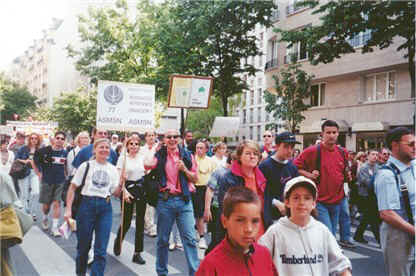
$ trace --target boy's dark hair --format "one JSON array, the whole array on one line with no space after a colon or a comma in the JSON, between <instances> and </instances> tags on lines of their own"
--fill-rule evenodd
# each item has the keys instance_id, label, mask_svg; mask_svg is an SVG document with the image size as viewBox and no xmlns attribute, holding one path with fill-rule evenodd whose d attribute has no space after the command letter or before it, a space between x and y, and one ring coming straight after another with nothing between
<instances>
[{"instance_id":1,"label":"boy's dark hair","mask_svg":"<svg viewBox=\"0 0 416 276\"><path fill-rule=\"evenodd\" d=\"M54 137L58 137L56 136L61 135L66 139L66 133L62 131L58 131L56 132Z\"/></svg>"},{"instance_id":2,"label":"boy's dark hair","mask_svg":"<svg viewBox=\"0 0 416 276\"><path fill-rule=\"evenodd\" d=\"M388 149L392 150L392 142L399 142L403 136L408 135L413 133L408 128L404 127L398 127L388 131L385 138Z\"/></svg>"},{"instance_id":3,"label":"boy's dark hair","mask_svg":"<svg viewBox=\"0 0 416 276\"><path fill-rule=\"evenodd\" d=\"M233 187L229 189L226 193L224 197L223 206L223 215L228 218L232 213L233 212L236 205L240 203L248 203L261 204L260 200L256 193L246 187L242 186L237 186L239 187Z\"/></svg>"},{"instance_id":4,"label":"boy's dark hair","mask_svg":"<svg viewBox=\"0 0 416 276\"><path fill-rule=\"evenodd\" d=\"M336 127L339 131L339 125L337 124L338 123L332 120L327 120L321 125L321 129L323 133L324 132L324 128L327 127Z\"/></svg>"},{"instance_id":5,"label":"boy's dark hair","mask_svg":"<svg viewBox=\"0 0 416 276\"><path fill-rule=\"evenodd\" d=\"M288 200L291 194L295 188L302 187L306 188L312 195L314 200L315 201L316 201L316 197L315 192L313 188L310 184L303 182L301 182L292 187L288 193L286 195L285 200ZM313 218L318 218L318 212L316 208L314 208L311 212L311 216L315 217ZM291 213L289 208L285 205L286 216L289 217L291 216Z\"/></svg>"}]
</instances>

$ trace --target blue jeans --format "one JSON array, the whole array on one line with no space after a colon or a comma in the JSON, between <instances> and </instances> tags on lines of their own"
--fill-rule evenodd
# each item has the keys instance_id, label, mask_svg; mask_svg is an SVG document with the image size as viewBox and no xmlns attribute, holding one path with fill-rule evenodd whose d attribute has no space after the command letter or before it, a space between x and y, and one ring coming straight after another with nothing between
<instances>
[{"instance_id":1,"label":"blue jeans","mask_svg":"<svg viewBox=\"0 0 416 276\"><path fill-rule=\"evenodd\" d=\"M158 238L157 245L157 251L156 270L159 276L160 274L168 275L167 263L168 265L168 253L169 239L173 224L176 221L183 244L186 258L188 265L189 275L194 275L199 265L199 260L198 256L195 226L195 221L193 211L192 201L185 202L181 197L171 197L166 201L161 198L159 198L157 206L157 234Z\"/></svg>"},{"instance_id":2,"label":"blue jeans","mask_svg":"<svg viewBox=\"0 0 416 276\"><path fill-rule=\"evenodd\" d=\"M334 236L336 235L337 230L337 226L339 222L340 211L342 203L342 200L340 203L336 204L329 204L318 202L316 207L318 211L318 220L327 226Z\"/></svg>"},{"instance_id":3,"label":"blue jeans","mask_svg":"<svg viewBox=\"0 0 416 276\"><path fill-rule=\"evenodd\" d=\"M111 201L104 198L83 196L81 203L78 210L76 219L77 223L77 235L78 241L76 263L76 273L84 276L87 270L88 252L91 246L93 231L95 232L94 255L94 261L91 267L91 275L104 275L106 260L106 252L109 240L112 223L112 210Z\"/></svg>"},{"instance_id":4,"label":"blue jeans","mask_svg":"<svg viewBox=\"0 0 416 276\"><path fill-rule=\"evenodd\" d=\"M344 197L340 203L341 203L340 213L339 216L340 236L340 240L343 241L350 241L351 231L350 233L351 224L349 208L348 197Z\"/></svg>"}]
</instances>

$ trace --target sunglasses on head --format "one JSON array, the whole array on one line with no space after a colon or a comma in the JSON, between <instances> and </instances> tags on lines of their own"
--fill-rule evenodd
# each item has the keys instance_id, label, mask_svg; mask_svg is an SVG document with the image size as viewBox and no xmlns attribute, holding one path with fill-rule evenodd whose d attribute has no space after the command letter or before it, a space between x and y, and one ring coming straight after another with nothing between
<instances>
[{"instance_id":1,"label":"sunglasses on head","mask_svg":"<svg viewBox=\"0 0 416 276\"><path fill-rule=\"evenodd\" d=\"M178 135L167 135L166 138L168 139L172 139L172 138L176 139L180 136Z\"/></svg>"}]
</instances>

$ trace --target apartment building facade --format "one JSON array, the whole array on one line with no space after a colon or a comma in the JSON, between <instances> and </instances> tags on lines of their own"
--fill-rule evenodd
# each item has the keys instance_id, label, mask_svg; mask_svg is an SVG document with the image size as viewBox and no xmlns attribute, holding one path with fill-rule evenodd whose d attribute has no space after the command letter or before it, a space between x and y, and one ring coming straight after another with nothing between
<instances>
[{"instance_id":1,"label":"apartment building facade","mask_svg":"<svg viewBox=\"0 0 416 276\"><path fill-rule=\"evenodd\" d=\"M311 96L307 101L313 106L303 113L306 119L301 123L299 137L304 147L313 144L319 135L322 121L328 119L336 120L340 126L339 142L348 149L355 151L384 147L384 135L390 128L400 126L412 127L415 107L414 101L411 97L411 85L407 59L403 58L405 52L396 50L401 41L397 38L392 46L382 50L376 49L371 53L361 54L360 48L371 35L371 30L350 39L349 43L355 48L356 53L347 54L329 64L321 64L314 66L307 61L308 54L302 44L298 44L289 49L285 42L280 42L277 34L271 28L266 31L267 61L265 71L265 89L272 91L274 82L272 76L276 74L295 58L297 63L301 64L303 70L315 76L311 88ZM300 29L310 24L315 25L320 24L319 15L312 15L312 9L296 7L295 0L286 1L278 0L278 14L274 21L274 27L289 30Z\"/></svg>"},{"instance_id":2,"label":"apartment building facade","mask_svg":"<svg viewBox=\"0 0 416 276\"><path fill-rule=\"evenodd\" d=\"M274 120L270 114L265 110L266 104L263 97L266 86L264 71L265 66L267 67L270 62L266 63L267 43L266 34L267 36L267 29L263 26L258 25L253 32L257 39L258 46L263 55L249 57L248 59L242 61L254 66L259 71L253 76L243 75L242 78L246 83L248 87L248 90L243 91L242 95L233 98L239 102L235 107L231 106L232 109L230 113L240 117L240 125L238 134L231 143L233 145L243 140L249 139L261 143L264 131L268 128L276 132L283 130L283 122Z\"/></svg>"}]
</instances>

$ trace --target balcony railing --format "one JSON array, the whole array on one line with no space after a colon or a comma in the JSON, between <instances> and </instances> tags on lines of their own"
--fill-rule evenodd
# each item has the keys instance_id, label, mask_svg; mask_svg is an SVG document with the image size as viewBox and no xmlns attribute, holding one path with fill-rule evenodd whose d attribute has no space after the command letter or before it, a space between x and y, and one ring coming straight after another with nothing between
<instances>
[{"instance_id":1,"label":"balcony railing","mask_svg":"<svg viewBox=\"0 0 416 276\"><path fill-rule=\"evenodd\" d=\"M367 41L371 39L371 34L370 32L366 32L366 33L355 36L353 38L349 39L348 38L348 43L353 47L358 47L366 44L367 42Z\"/></svg>"},{"instance_id":2,"label":"balcony railing","mask_svg":"<svg viewBox=\"0 0 416 276\"><path fill-rule=\"evenodd\" d=\"M284 57L284 64L288 64L297 62L298 58L298 53L296 52L289 54L285 56Z\"/></svg>"},{"instance_id":3,"label":"balcony railing","mask_svg":"<svg viewBox=\"0 0 416 276\"><path fill-rule=\"evenodd\" d=\"M265 70L266 70L277 67L278 65L278 60L279 59L276 58L272 59L267 62L266 61Z\"/></svg>"},{"instance_id":4,"label":"balcony railing","mask_svg":"<svg viewBox=\"0 0 416 276\"><path fill-rule=\"evenodd\" d=\"M296 3L291 5L286 6L286 15L290 15L294 13L295 13L300 10L305 9L305 7L304 6L300 6L300 5Z\"/></svg>"},{"instance_id":5,"label":"balcony railing","mask_svg":"<svg viewBox=\"0 0 416 276\"><path fill-rule=\"evenodd\" d=\"M279 10L274 10L273 12L272 10L271 21L274 22L275 22L279 20Z\"/></svg>"}]
</instances>

